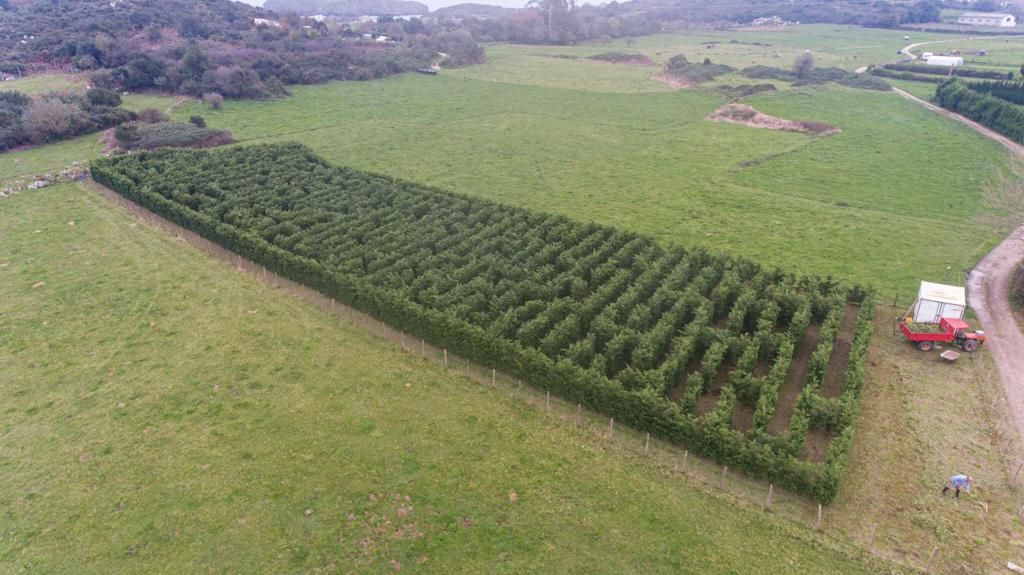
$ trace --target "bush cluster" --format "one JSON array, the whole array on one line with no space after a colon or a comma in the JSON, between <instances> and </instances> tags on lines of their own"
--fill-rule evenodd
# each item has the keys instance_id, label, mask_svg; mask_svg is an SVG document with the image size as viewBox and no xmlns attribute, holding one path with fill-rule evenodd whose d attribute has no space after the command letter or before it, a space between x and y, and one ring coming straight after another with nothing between
<instances>
[{"instance_id":1,"label":"bush cluster","mask_svg":"<svg viewBox=\"0 0 1024 575\"><path fill-rule=\"evenodd\" d=\"M954 67L935 66L924 63L908 63L898 63L886 64L880 67L887 70L899 72L907 72L916 74L940 76L947 76L951 74L955 76L973 78L1001 80L1012 80L1015 74L1011 71L1004 72L1000 71L969 68L960 66Z\"/></svg>"},{"instance_id":2,"label":"bush cluster","mask_svg":"<svg viewBox=\"0 0 1024 575\"><path fill-rule=\"evenodd\" d=\"M941 106L978 122L1019 143L1024 143L1024 107L998 97L972 89L972 85L955 78L951 78L944 81L937 86L934 100Z\"/></svg>"},{"instance_id":3,"label":"bush cluster","mask_svg":"<svg viewBox=\"0 0 1024 575\"><path fill-rule=\"evenodd\" d=\"M92 165L93 178L126 197L242 255L410 333L486 365L490 365L621 421L822 501L834 498L848 451L843 438L851 434L863 356L851 357L845 400L826 400L818 394L819 380L808 382L801 430L823 425L839 435L826 464L801 460L802 439L777 437L759 428L744 432L730 427L730 415L738 402L760 409L759 422L774 413L774 401L767 399L787 373L794 347L812 322L825 322L814 374L824 369L835 336L836 318L849 300L864 301L864 290L844 288L832 281L789 274L744 260L674 247L665 249L643 236L456 195L375 174L332 167L298 144L279 144L210 151L167 150L101 159ZM865 302L854 350L865 350L871 329L871 304ZM721 385L721 397L711 413L697 413L696 401L714 385ZM755 375L758 362L774 365L768 376ZM682 402L670 400L672 391L683 390Z\"/></svg>"},{"instance_id":4,"label":"bush cluster","mask_svg":"<svg viewBox=\"0 0 1024 575\"><path fill-rule=\"evenodd\" d=\"M168 122L160 122L151 124L126 124L118 127L115 131L115 137L121 147L127 150L147 150L166 147L183 147L196 148L213 147L234 142L231 132L210 129L190 123Z\"/></svg>"},{"instance_id":5,"label":"bush cluster","mask_svg":"<svg viewBox=\"0 0 1024 575\"><path fill-rule=\"evenodd\" d=\"M45 94L31 98L15 91L0 92L0 151L24 144L38 144L68 138L112 127L127 121L136 120L134 112L119 107L121 100L116 93L100 89L92 89L83 94Z\"/></svg>"}]
</instances>

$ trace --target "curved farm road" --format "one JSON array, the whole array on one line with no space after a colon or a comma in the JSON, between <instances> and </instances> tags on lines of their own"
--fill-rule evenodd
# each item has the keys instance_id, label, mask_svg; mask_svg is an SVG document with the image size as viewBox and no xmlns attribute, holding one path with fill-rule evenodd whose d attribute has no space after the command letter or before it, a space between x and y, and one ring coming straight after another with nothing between
<instances>
[{"instance_id":1,"label":"curved farm road","mask_svg":"<svg viewBox=\"0 0 1024 575\"><path fill-rule=\"evenodd\" d=\"M1020 437L1024 440L1024 335L1015 320L1009 301L1009 287L1011 274L1018 263L1024 260L1024 225L1022 225L977 264L968 275L967 286L968 303L975 311L988 337L985 346L994 358L1002 384L1009 409ZM971 120L918 98L900 89L894 88L896 93L929 109L966 125L983 135L999 143L1019 157L1024 157L1024 146L1019 144Z\"/></svg>"}]
</instances>

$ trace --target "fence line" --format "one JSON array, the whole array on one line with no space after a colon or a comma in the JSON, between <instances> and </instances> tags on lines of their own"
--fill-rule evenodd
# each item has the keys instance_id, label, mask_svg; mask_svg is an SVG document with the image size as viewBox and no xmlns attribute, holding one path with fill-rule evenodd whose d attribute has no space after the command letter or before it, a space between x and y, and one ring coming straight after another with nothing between
<instances>
[{"instance_id":1,"label":"fence line","mask_svg":"<svg viewBox=\"0 0 1024 575\"><path fill-rule=\"evenodd\" d=\"M803 527L828 533L825 510L821 505L788 491L774 489L774 485L750 477L728 472L728 468L709 459L689 455L689 450L622 425L616 430L614 419L588 409L583 411L581 404L572 405L539 389L528 386L492 367L473 364L467 358L463 361L443 348L436 348L421 339L418 354L422 359L460 376L503 393L542 412L595 441L601 441L623 454L643 460L645 465L655 467L710 496L724 499L751 512L764 512L779 516ZM405 345L405 334L358 310L350 307L303 285L281 276L142 207L89 179L88 187L137 217L246 273L274 288L285 292L395 345L407 353L417 355L416 351ZM853 545L852 533L836 530L846 541L829 538L832 547L838 548L847 544L890 561L898 561L889 554L878 554L874 548L876 524L871 531L869 547Z\"/></svg>"}]
</instances>

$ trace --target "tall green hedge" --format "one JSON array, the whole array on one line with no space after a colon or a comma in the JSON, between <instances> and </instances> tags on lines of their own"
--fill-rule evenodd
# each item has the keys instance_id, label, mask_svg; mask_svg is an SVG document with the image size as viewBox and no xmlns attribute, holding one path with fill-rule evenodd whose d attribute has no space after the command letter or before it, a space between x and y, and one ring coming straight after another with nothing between
<instances>
[{"instance_id":1,"label":"tall green hedge","mask_svg":"<svg viewBox=\"0 0 1024 575\"><path fill-rule=\"evenodd\" d=\"M457 195L371 173L332 167L298 144L276 144L205 151L165 150L97 160L92 166L93 179L127 198L235 252L392 325L485 365L490 365L621 421L825 503L834 498L849 451L841 442L850 437L871 322L866 290L762 267L750 261L676 247L662 248L647 237ZM799 414L811 425L825 425L839 434L824 465L802 460L798 439L775 436L763 430L798 341L812 322L827 322L819 347L831 350L837 315L849 301L864 302L844 398L828 404L826 415ZM743 433L730 427L731 412L741 403L756 409L754 428ZM717 386L720 397L709 413L697 413L697 400ZM768 375L754 375L758 361L773 365ZM675 390L684 390L681 402L670 399ZM808 394L818 394L818 384L811 382Z\"/></svg>"}]
</instances>

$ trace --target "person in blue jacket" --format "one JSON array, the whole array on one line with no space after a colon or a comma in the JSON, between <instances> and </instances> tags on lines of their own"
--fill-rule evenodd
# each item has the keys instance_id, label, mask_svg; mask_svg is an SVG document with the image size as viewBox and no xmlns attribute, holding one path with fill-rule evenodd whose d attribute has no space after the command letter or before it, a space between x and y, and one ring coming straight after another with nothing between
<instances>
[{"instance_id":1,"label":"person in blue jacket","mask_svg":"<svg viewBox=\"0 0 1024 575\"><path fill-rule=\"evenodd\" d=\"M972 478L969 476L961 474L957 474L950 478L942 491L942 495L944 495L951 489L955 489L955 497L959 498L961 489L965 490L968 493L970 493Z\"/></svg>"}]
</instances>

